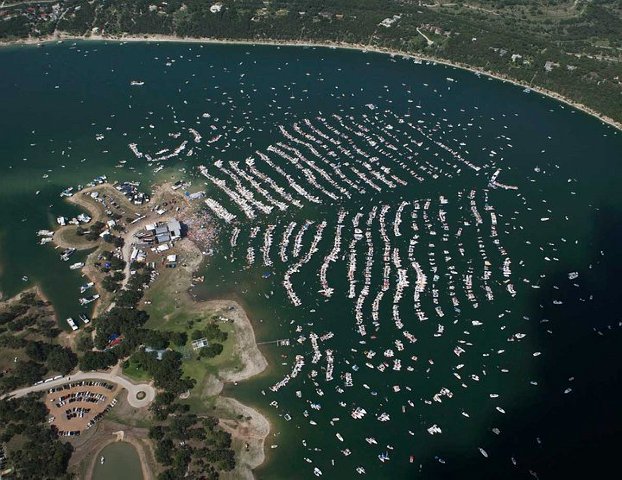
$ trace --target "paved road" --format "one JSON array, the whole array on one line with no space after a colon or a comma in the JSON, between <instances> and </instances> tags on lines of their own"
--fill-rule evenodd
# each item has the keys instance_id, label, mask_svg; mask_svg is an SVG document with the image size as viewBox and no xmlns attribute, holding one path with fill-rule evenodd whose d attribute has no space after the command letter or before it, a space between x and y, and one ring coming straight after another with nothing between
<instances>
[{"instance_id":1,"label":"paved road","mask_svg":"<svg viewBox=\"0 0 622 480\"><path fill-rule=\"evenodd\" d=\"M62 385L69 382L73 382L85 380L102 380L118 384L128 391L128 403L135 408L140 408L148 406L154 400L156 393L155 389L149 384L134 384L127 379L118 375L109 373L97 372L83 373L85 372L77 372L77 373L55 380L45 383L19 389L8 394L8 396L15 397L21 397L34 392L44 391L54 387ZM135 396L142 390L146 395L144 399L140 400Z\"/></svg>"}]
</instances>

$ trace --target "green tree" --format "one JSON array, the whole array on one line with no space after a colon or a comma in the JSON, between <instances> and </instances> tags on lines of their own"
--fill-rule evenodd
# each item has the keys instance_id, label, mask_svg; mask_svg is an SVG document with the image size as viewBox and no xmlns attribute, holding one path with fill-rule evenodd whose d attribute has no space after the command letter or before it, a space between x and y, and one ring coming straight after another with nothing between
<instances>
[{"instance_id":1,"label":"green tree","mask_svg":"<svg viewBox=\"0 0 622 480\"><path fill-rule=\"evenodd\" d=\"M70 349L65 347L56 346L56 347L52 349L47 359L47 365L50 370L59 372L63 375L66 375L74 369L78 363L77 355Z\"/></svg>"}]
</instances>

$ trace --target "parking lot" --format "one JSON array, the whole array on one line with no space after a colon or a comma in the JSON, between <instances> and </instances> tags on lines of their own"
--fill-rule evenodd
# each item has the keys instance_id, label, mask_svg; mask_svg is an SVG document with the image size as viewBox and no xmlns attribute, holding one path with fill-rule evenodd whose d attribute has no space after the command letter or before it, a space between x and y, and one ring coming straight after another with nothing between
<instances>
[{"instance_id":1,"label":"parking lot","mask_svg":"<svg viewBox=\"0 0 622 480\"><path fill-rule=\"evenodd\" d=\"M50 413L49 422L56 427L60 436L77 436L92 426L109 410L116 404L116 397L120 389L118 385L108 382L97 380L87 380L76 382L72 382L49 389L45 397L45 403Z\"/></svg>"}]
</instances>

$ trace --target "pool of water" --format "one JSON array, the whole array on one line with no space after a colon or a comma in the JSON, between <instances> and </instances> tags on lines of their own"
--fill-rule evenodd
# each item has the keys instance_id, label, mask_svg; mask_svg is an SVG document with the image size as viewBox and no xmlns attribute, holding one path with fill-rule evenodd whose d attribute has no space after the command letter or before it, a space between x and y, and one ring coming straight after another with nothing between
<instances>
[{"instance_id":1,"label":"pool of water","mask_svg":"<svg viewBox=\"0 0 622 480\"><path fill-rule=\"evenodd\" d=\"M140 460L137 451L130 443L124 442L115 442L107 446L99 452L98 457L93 473L92 480L106 480L116 478L127 480L142 480L143 478ZM105 460L103 464L99 461L102 456Z\"/></svg>"}]
</instances>

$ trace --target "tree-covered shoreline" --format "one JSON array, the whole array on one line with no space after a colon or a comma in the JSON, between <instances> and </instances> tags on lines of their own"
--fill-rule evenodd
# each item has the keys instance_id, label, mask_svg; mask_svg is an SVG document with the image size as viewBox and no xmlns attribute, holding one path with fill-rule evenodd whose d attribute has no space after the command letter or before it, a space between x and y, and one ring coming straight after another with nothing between
<instances>
[{"instance_id":1,"label":"tree-covered shoreline","mask_svg":"<svg viewBox=\"0 0 622 480\"><path fill-rule=\"evenodd\" d=\"M58 31L73 36L167 35L182 38L197 38L330 43L358 45L436 58L481 70L566 97L618 122L622 121L622 6L614 0L581 1L557 0L538 2L531 0L480 0L476 2L425 2L365 0L358 1L286 0L263 2L256 0L203 1L195 0L161 2L108 0L104 1L68 0L57 3L25 3L0 10L0 42L30 38L46 38Z\"/></svg>"}]
</instances>

